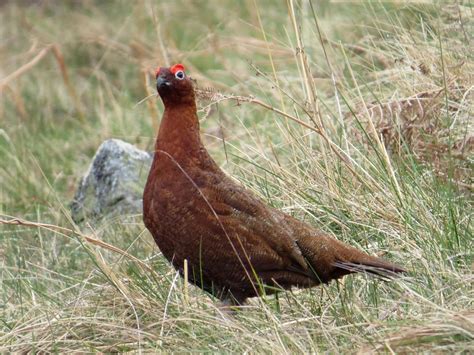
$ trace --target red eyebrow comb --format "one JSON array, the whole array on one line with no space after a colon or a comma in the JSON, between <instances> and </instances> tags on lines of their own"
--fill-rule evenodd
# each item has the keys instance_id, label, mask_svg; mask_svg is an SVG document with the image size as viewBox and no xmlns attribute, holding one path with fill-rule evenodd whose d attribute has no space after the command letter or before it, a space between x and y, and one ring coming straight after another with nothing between
<instances>
[{"instance_id":1,"label":"red eyebrow comb","mask_svg":"<svg viewBox=\"0 0 474 355\"><path fill-rule=\"evenodd\" d=\"M177 64L173 65L170 69L171 73L174 74L179 71L184 71L185 69L183 65L181 64Z\"/></svg>"}]
</instances>

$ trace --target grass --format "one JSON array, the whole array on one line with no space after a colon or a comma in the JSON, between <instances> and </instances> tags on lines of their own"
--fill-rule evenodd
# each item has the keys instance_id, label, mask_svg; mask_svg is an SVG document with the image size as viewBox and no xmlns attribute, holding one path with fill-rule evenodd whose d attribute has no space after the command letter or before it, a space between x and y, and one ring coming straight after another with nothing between
<instances>
[{"instance_id":1,"label":"grass","mask_svg":"<svg viewBox=\"0 0 474 355\"><path fill-rule=\"evenodd\" d=\"M473 300L472 155L473 141L472 112L473 57L472 52L472 5L468 2L449 6L422 2L411 6L400 2L338 4L334 2L211 1L195 4L183 0L170 2L33 2L1 4L0 18L0 256L0 352L121 351L356 352L473 351L474 325ZM78 182L100 143L107 138L119 138L149 150L163 107L155 98L136 105L154 91L151 73L154 67L182 61L199 85L203 136L207 147L222 167L269 203L353 245L404 265L410 272L398 281L387 283L357 275L323 287L253 300L230 321L219 315L219 303L192 286L188 288L160 254L138 216L124 216L123 220L106 220L90 229L73 225L68 208Z\"/></svg>"}]
</instances>

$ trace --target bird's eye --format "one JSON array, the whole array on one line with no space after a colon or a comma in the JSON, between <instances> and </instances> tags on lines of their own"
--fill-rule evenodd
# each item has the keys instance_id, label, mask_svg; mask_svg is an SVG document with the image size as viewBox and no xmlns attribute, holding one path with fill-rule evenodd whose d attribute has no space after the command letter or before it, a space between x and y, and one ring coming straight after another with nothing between
<instances>
[{"instance_id":1,"label":"bird's eye","mask_svg":"<svg viewBox=\"0 0 474 355\"><path fill-rule=\"evenodd\" d=\"M175 73L175 77L180 80L183 80L185 76L184 72L180 70Z\"/></svg>"}]
</instances>

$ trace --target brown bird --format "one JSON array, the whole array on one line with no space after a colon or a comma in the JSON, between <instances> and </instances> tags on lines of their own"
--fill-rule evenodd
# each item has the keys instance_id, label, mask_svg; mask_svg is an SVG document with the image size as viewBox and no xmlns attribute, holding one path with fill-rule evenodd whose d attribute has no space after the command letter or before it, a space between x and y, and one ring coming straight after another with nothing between
<instances>
[{"instance_id":1,"label":"brown bird","mask_svg":"<svg viewBox=\"0 0 474 355\"><path fill-rule=\"evenodd\" d=\"M163 254L183 276L185 261L187 260L189 281L226 302L241 304L248 298L295 287L305 288L328 282L354 272L366 272L385 277L404 272L403 268L355 249L280 211L266 205L251 192L235 182L222 171L207 152L201 140L193 84L180 63L168 68L160 67L156 72L157 89L165 107L155 147L155 154L144 192L143 202L144 222Z\"/></svg>"}]
</instances>

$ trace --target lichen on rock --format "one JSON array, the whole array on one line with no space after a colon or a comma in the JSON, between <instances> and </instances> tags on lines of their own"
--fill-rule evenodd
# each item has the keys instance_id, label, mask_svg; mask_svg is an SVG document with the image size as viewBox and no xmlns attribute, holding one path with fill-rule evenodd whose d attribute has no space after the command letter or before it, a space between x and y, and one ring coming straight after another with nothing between
<instances>
[{"instance_id":1,"label":"lichen on rock","mask_svg":"<svg viewBox=\"0 0 474 355\"><path fill-rule=\"evenodd\" d=\"M86 174L81 180L71 205L71 213L73 219L77 224L86 220L93 221L106 216L111 216L142 213L142 193L153 158L152 154L141 150L126 142L116 139L110 139L103 142L97 151Z\"/></svg>"}]
</instances>

